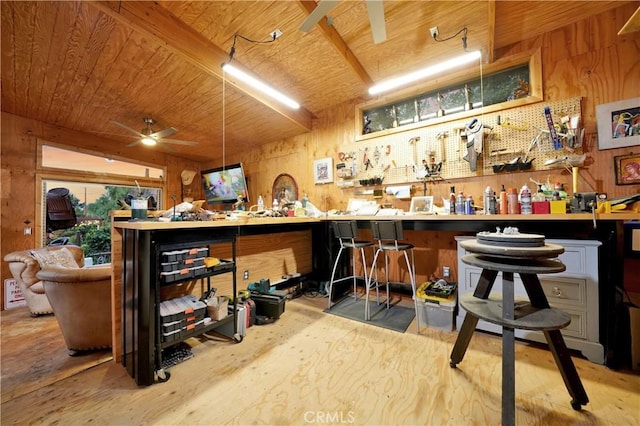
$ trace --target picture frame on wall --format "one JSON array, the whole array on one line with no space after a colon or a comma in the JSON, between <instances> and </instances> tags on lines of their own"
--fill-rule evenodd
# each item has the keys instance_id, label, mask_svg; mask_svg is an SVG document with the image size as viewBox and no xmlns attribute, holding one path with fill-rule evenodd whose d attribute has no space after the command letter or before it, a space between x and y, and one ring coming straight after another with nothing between
<instances>
[{"instance_id":1,"label":"picture frame on wall","mask_svg":"<svg viewBox=\"0 0 640 426\"><path fill-rule=\"evenodd\" d=\"M615 156L614 159L614 164L616 179L616 185L640 184L640 153L634 154L632 153L627 155Z\"/></svg>"},{"instance_id":2,"label":"picture frame on wall","mask_svg":"<svg viewBox=\"0 0 640 426\"><path fill-rule=\"evenodd\" d=\"M434 196L419 196L417 197L412 197L410 207L410 213L415 214L428 214L433 213L433 204Z\"/></svg>"},{"instance_id":3,"label":"picture frame on wall","mask_svg":"<svg viewBox=\"0 0 640 426\"><path fill-rule=\"evenodd\" d=\"M630 99L599 105L596 106L596 112L598 136L598 148L602 150L640 145L640 97L635 97Z\"/></svg>"},{"instance_id":4,"label":"picture frame on wall","mask_svg":"<svg viewBox=\"0 0 640 426\"><path fill-rule=\"evenodd\" d=\"M314 180L314 184L324 184L333 182L333 159L331 157L315 160L313 164Z\"/></svg>"}]
</instances>

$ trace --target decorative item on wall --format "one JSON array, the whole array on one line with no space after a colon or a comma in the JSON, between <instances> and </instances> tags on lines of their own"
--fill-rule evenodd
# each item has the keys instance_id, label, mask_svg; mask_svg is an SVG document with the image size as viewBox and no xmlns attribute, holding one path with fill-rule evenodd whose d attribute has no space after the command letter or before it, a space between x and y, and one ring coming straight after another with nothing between
<instances>
[{"instance_id":1,"label":"decorative item on wall","mask_svg":"<svg viewBox=\"0 0 640 426\"><path fill-rule=\"evenodd\" d=\"M614 162L616 178L616 185L640 184L640 153L635 154L631 152L631 154L614 157Z\"/></svg>"},{"instance_id":2,"label":"decorative item on wall","mask_svg":"<svg viewBox=\"0 0 640 426\"><path fill-rule=\"evenodd\" d=\"M274 181L272 189L272 196L277 200L280 205L288 204L298 199L298 190L297 185L293 177L288 174L284 173L279 175L278 175Z\"/></svg>"},{"instance_id":3,"label":"decorative item on wall","mask_svg":"<svg viewBox=\"0 0 640 426\"><path fill-rule=\"evenodd\" d=\"M433 212L433 204L434 196L421 196L417 197L411 197L410 212L413 214L428 214Z\"/></svg>"},{"instance_id":4,"label":"decorative item on wall","mask_svg":"<svg viewBox=\"0 0 640 426\"><path fill-rule=\"evenodd\" d=\"M598 147L600 150L633 146L640 145L640 97L637 97L620 101L596 106L596 111L598 135Z\"/></svg>"},{"instance_id":5,"label":"decorative item on wall","mask_svg":"<svg viewBox=\"0 0 640 426\"><path fill-rule=\"evenodd\" d=\"M323 159L315 160L313 165L314 169L314 180L315 184L322 184L329 183L333 182L333 162L332 158L328 157Z\"/></svg>"}]
</instances>

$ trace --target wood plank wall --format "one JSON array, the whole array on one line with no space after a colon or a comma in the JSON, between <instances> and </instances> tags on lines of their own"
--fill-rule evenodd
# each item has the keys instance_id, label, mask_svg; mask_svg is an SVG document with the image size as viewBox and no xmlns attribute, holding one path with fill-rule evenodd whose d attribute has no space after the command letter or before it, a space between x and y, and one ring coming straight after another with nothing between
<instances>
[{"instance_id":1,"label":"wood plank wall","mask_svg":"<svg viewBox=\"0 0 640 426\"><path fill-rule=\"evenodd\" d=\"M612 197L638 193L638 185L615 186L612 157L639 151L640 147L624 148L601 151L597 150L595 105L629 98L640 94L640 31L619 36L617 32L638 7L632 3L495 51L496 59L537 48L542 49L545 100L558 100L578 96L583 97L583 118L586 129L586 150L589 157L587 165L581 172L590 185ZM36 160L35 137L85 149L108 156L138 159L167 167L167 180L165 190L165 203L169 203L171 194L180 194L180 172L184 169L206 169L219 164L199 164L155 151L131 148L125 152L114 152L108 140L87 134L81 134L8 114L2 113L1 141L1 229L0 258L12 251L33 248L36 243L36 235L23 235L24 221L36 222ZM365 99L356 99L319 113L311 132L292 138L276 141L228 162L243 161L249 178L251 199L256 200L259 193L268 201L272 196L272 182L281 173L289 173L296 179L300 194L307 193L313 203L323 210L346 208L347 202L353 195L350 191L337 188L334 184L318 185L313 184L312 164L314 160L331 156L336 163L338 148L355 140L355 106ZM557 181L571 183L571 177L560 169L549 172L524 172L455 180L428 185L427 192L438 199L447 195L451 184L478 197L487 185L497 188L501 185L519 187L530 179ZM446 263L452 268L455 264L455 247L447 242L440 253L438 263L424 269L424 276L441 274L439 267ZM407 210L410 203L386 196L382 201ZM195 179L190 188L196 199L202 197L202 190ZM450 235L433 233L427 242L450 240ZM11 277L6 262L2 262L2 279Z\"/></svg>"},{"instance_id":2,"label":"wood plank wall","mask_svg":"<svg viewBox=\"0 0 640 426\"><path fill-rule=\"evenodd\" d=\"M495 60L540 48L542 53L543 81L545 101L553 101L582 96L583 120L586 132L585 149L588 156L586 167L581 169L581 175L590 186L613 197L638 193L638 185L616 186L613 170L613 157L633 152L635 148L623 148L600 151L597 147L597 136L595 110L596 105L639 96L640 92L640 31L618 37L617 33L638 5L631 4L600 14L553 31L498 50L495 54ZM311 201L322 209L345 209L349 198L354 196L353 189L341 189L334 185L314 185L312 167L314 160L331 156L337 164L337 155L341 147L355 141L355 106L365 100L356 99L323 112L314 120L314 131L297 137L274 142L241 157L233 158L229 162L242 161L250 177L250 193L254 200L260 193L268 200L272 195L272 183L279 173L289 173L296 179L300 192L309 194ZM571 190L571 176L567 171L556 169L548 171L503 173L476 178L455 179L428 185L427 192L435 196L436 200L446 197L452 184L477 199L487 185L498 189L502 183L507 187L521 187L531 177L539 181L563 182ZM382 201L391 203L396 207L408 209L409 201L398 200L386 194ZM418 195L422 195L422 184L417 184Z\"/></svg>"}]
</instances>

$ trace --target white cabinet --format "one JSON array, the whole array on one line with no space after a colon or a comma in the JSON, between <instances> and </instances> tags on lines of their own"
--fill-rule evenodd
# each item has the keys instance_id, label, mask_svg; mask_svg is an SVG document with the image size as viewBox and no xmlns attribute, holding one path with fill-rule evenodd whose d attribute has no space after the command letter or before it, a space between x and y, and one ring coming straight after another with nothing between
<instances>
[{"instance_id":1,"label":"white cabinet","mask_svg":"<svg viewBox=\"0 0 640 426\"><path fill-rule=\"evenodd\" d=\"M567 347L580 351L589 361L604 364L604 348L599 339L598 247L602 244L598 241L582 240L547 239L546 242L561 245L566 251L558 257L566 265L566 271L555 274L542 274L538 277L551 307L566 311L571 317L571 323L561 331ZM460 258L469 253L459 245L460 241L474 237L456 237L458 244L458 294L473 293L481 273L481 269L464 263ZM527 340L546 343L543 332L515 329L516 337ZM515 296L526 299L527 295L518 274L514 274ZM501 326L480 320L476 328L500 334ZM500 294L502 287L502 277L499 273L491 292ZM466 311L460 307L457 319L458 330L461 327Z\"/></svg>"}]
</instances>

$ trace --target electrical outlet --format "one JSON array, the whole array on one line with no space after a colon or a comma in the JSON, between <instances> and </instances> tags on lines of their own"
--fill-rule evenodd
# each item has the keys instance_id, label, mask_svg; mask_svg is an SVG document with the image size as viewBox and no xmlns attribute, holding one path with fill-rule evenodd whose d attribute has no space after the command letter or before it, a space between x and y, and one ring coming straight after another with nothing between
<instances>
[{"instance_id":1,"label":"electrical outlet","mask_svg":"<svg viewBox=\"0 0 640 426\"><path fill-rule=\"evenodd\" d=\"M247 270L245 270L243 274L243 280L248 280L249 278L249 271Z\"/></svg>"},{"instance_id":2,"label":"electrical outlet","mask_svg":"<svg viewBox=\"0 0 640 426\"><path fill-rule=\"evenodd\" d=\"M434 39L439 36L439 30L437 26L430 28L430 33L432 37Z\"/></svg>"},{"instance_id":3,"label":"electrical outlet","mask_svg":"<svg viewBox=\"0 0 640 426\"><path fill-rule=\"evenodd\" d=\"M276 40L278 38L282 35L282 31L280 29L276 29L272 31L271 31L269 35L272 40Z\"/></svg>"},{"instance_id":4,"label":"electrical outlet","mask_svg":"<svg viewBox=\"0 0 640 426\"><path fill-rule=\"evenodd\" d=\"M450 268L448 266L444 266L443 269L443 278L449 278L450 276Z\"/></svg>"}]
</instances>

